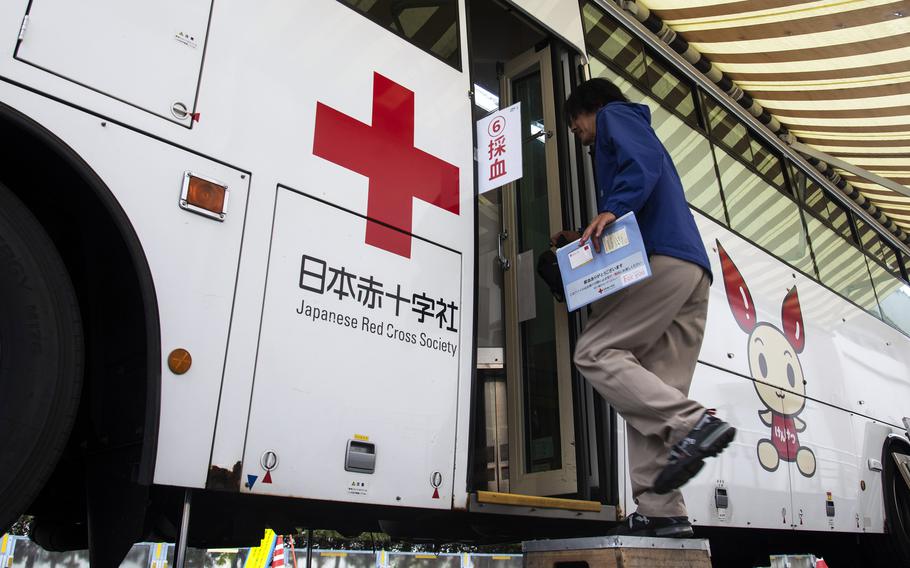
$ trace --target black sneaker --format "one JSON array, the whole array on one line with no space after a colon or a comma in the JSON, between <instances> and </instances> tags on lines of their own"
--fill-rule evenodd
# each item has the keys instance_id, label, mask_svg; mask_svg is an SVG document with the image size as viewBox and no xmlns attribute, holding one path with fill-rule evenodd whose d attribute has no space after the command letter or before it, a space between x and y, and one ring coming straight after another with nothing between
<instances>
[{"instance_id":1,"label":"black sneaker","mask_svg":"<svg viewBox=\"0 0 910 568\"><path fill-rule=\"evenodd\" d=\"M686 516L674 517L650 517L634 512L623 520L621 524L608 533L609 536L626 536L672 538L688 538L694 536L693 527Z\"/></svg>"},{"instance_id":2,"label":"black sneaker","mask_svg":"<svg viewBox=\"0 0 910 568\"><path fill-rule=\"evenodd\" d=\"M706 412L684 439L674 445L670 451L668 464L657 478L652 489L656 494L664 494L683 485L698 473L703 466L705 458L715 456L722 452L734 438L736 431L734 427Z\"/></svg>"}]
</instances>

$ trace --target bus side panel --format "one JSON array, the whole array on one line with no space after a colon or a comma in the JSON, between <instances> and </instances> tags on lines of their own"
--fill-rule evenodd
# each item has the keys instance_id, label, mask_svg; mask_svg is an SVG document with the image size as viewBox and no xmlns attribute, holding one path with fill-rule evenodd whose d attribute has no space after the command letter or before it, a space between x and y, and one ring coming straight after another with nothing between
<instances>
[{"instance_id":1,"label":"bus side panel","mask_svg":"<svg viewBox=\"0 0 910 568\"><path fill-rule=\"evenodd\" d=\"M190 125L195 102L212 0L169 0L146 4L121 3L104 0L90 0L76 4L62 0L35 0L30 4L28 25L16 54L18 59L82 85L184 125ZM180 116L172 115L172 107L175 103L184 109Z\"/></svg>"},{"instance_id":2,"label":"bus side panel","mask_svg":"<svg viewBox=\"0 0 910 568\"><path fill-rule=\"evenodd\" d=\"M882 416L903 416L902 401L910 397L894 395L908 389L905 378L908 368L899 349L872 349L876 343L908 344L908 339L868 314L744 240L695 213L712 262L714 277L700 368L693 383L692 396L710 406L717 406L720 416L731 421L740 431L736 444L743 443L746 433L751 450L743 455L737 476L756 477L754 487L766 487L778 478L791 480L777 489L792 493L792 504L785 513L775 504L778 527L824 530L856 531L878 527L875 513L860 513L861 508L872 510L871 498L859 495L861 478L867 478L864 453L881 453L862 440L865 426L855 431L851 412L866 414L861 423ZM717 467L710 463L686 491L708 509L700 513L710 523L738 523L738 516L718 512L713 501L719 481ZM738 393L723 394L721 401L709 405L716 385L704 379L706 365L731 371L753 387ZM720 262L721 246L732 261L725 274ZM724 277L746 301L727 294ZM756 499L754 506L767 508L768 499ZM739 497L730 491L730 507ZM744 493L755 495L749 485L743 487ZM752 314L742 306L752 303ZM725 452L717 462L730 459ZM832 502L835 515L829 518Z\"/></svg>"},{"instance_id":3,"label":"bus side panel","mask_svg":"<svg viewBox=\"0 0 910 568\"><path fill-rule=\"evenodd\" d=\"M761 467L756 457L756 448L760 440L768 438L768 428L758 420L756 410L752 405L742 403L755 397L754 381L702 364L698 364L689 396L710 408L716 408L717 415L737 427L737 435L733 443L717 458L707 459L701 473L682 489L690 518L694 524L721 526L779 529L789 529L792 519L790 485L790 472L785 465L770 473ZM727 508L720 508L717 498L727 496Z\"/></svg>"},{"instance_id":4,"label":"bus side panel","mask_svg":"<svg viewBox=\"0 0 910 568\"><path fill-rule=\"evenodd\" d=\"M887 425L869 421L866 417L852 416L857 446L861 449L858 458L858 470L862 485L858 491L857 505L859 516L860 529L869 532L884 532L884 510L882 473L876 470L876 463L882 463L882 452L886 438L891 434L904 435Z\"/></svg>"},{"instance_id":5,"label":"bus side panel","mask_svg":"<svg viewBox=\"0 0 910 568\"><path fill-rule=\"evenodd\" d=\"M859 316L851 311L853 307L810 279L795 271L744 239L696 213L700 231L705 242L714 275L705 334L700 360L745 376L772 381L774 376L762 377L759 361L750 361L750 353L757 353L756 338L763 342L769 338L752 334L758 326L768 326L767 332L779 347L772 352L764 353L767 361L797 363L806 382L805 391L807 395L841 406L846 401L844 371L829 364L830 354L837 346L831 344L831 336L843 313ZM795 349L788 349L782 316L785 297L795 287L799 302L804 345L800 353ZM727 269L737 291L741 284L750 298L754 315L737 318L737 296L729 297L724 286L725 275L720 261L720 245L733 263ZM756 391L752 398L756 411L768 409L765 402ZM829 309L833 303L840 307L836 310ZM845 330L838 326L837 333L842 334ZM795 357L795 362L787 357Z\"/></svg>"},{"instance_id":6,"label":"bus side panel","mask_svg":"<svg viewBox=\"0 0 910 568\"><path fill-rule=\"evenodd\" d=\"M252 377L246 359L227 371L211 466L242 473L240 491L361 503L443 508L464 504L469 401L472 356L474 205L470 85L464 48L462 69L453 68L338 1L225 5L214 12L200 102L208 121L234 124L256 134L257 189L250 212L261 215L269 202L268 247L246 253L268 255L268 271ZM346 466L349 445L374 452L374 474ZM329 311L358 326L328 327L322 316ZM375 223L377 213L391 210L403 213L395 223ZM464 45L463 5L458 3L462 18L456 39ZM251 28L268 37L268 42L252 41ZM248 346L248 329L231 331ZM443 178L444 196L429 192ZM237 113L238 108L255 109L256 113ZM456 444L456 428L465 437ZM316 321L308 308L319 308Z\"/></svg>"},{"instance_id":7,"label":"bus side panel","mask_svg":"<svg viewBox=\"0 0 910 568\"><path fill-rule=\"evenodd\" d=\"M840 371L845 377L845 399L842 406L855 412L900 428L903 417L910 416L910 338L868 314L851 305L843 309L829 310L848 321L837 320L831 330L832 351L837 357L822 357L831 366L828 370L832 372Z\"/></svg>"},{"instance_id":8,"label":"bus side panel","mask_svg":"<svg viewBox=\"0 0 910 568\"><path fill-rule=\"evenodd\" d=\"M465 335L460 318L461 258L458 253L421 239L413 239L410 259L365 246L358 237L366 230L367 219L315 199L300 191L281 187L278 196L259 353L244 467L248 492L365 503L450 508L461 338ZM271 465L266 459L269 452L277 459Z\"/></svg>"},{"instance_id":9,"label":"bus side panel","mask_svg":"<svg viewBox=\"0 0 910 568\"><path fill-rule=\"evenodd\" d=\"M0 83L0 99L48 128L81 156L113 193L130 220L143 247L155 285L161 329L161 361L149 362L162 368L158 451L154 481L161 484L204 487L224 363L250 176L245 173L41 97L31 96L10 84ZM185 170L224 183L229 189L227 217L221 222L183 210L178 205ZM185 348L192 355L192 366L186 374L178 376L168 370L167 358L171 350Z\"/></svg>"},{"instance_id":10,"label":"bus side panel","mask_svg":"<svg viewBox=\"0 0 910 568\"><path fill-rule=\"evenodd\" d=\"M857 447L853 421L848 412L809 399L800 417L806 424L806 430L798 433L799 445L795 462L790 464L794 514L793 527L800 530L852 532L861 532L858 511L858 500L860 489L860 455ZM814 471L806 464L814 462Z\"/></svg>"},{"instance_id":11,"label":"bus side panel","mask_svg":"<svg viewBox=\"0 0 910 568\"><path fill-rule=\"evenodd\" d=\"M801 348L765 354L769 358L793 356L795 368L805 381L805 395L837 407L900 427L902 416L910 415L910 409L902 402L910 399L910 338L739 237L696 214L711 260L715 278L701 359L734 372L759 378L760 368L749 360L749 342L756 340L751 327L738 324L734 310L722 284L724 276L720 263L717 242L725 249L751 295L758 325L769 325L777 329L776 338L784 332L785 299L795 286L799 309L789 323L801 329L803 344Z\"/></svg>"}]
</instances>

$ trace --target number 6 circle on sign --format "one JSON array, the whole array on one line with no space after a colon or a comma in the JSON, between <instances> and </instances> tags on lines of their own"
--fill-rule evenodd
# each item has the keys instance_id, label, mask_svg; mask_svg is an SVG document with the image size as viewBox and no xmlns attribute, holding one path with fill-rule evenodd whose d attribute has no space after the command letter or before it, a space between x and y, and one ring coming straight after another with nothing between
<instances>
[{"instance_id":1,"label":"number 6 circle on sign","mask_svg":"<svg viewBox=\"0 0 910 568\"><path fill-rule=\"evenodd\" d=\"M502 134L505 128L506 122L505 118L502 116L498 116L489 123L488 128L488 132L490 136L496 137Z\"/></svg>"}]
</instances>

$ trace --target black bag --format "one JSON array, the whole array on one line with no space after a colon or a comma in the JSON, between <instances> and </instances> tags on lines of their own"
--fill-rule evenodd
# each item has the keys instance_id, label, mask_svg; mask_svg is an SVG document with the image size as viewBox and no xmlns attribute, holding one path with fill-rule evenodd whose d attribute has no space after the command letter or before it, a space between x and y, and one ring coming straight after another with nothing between
<instances>
[{"instance_id":1,"label":"black bag","mask_svg":"<svg viewBox=\"0 0 910 568\"><path fill-rule=\"evenodd\" d=\"M546 250L538 257L537 270L538 274L548 286L555 299L559 302L564 303L565 299L561 275L555 253L551 250Z\"/></svg>"},{"instance_id":2,"label":"black bag","mask_svg":"<svg viewBox=\"0 0 910 568\"><path fill-rule=\"evenodd\" d=\"M564 290L556 255L552 250L546 250L538 257L537 270L538 274L548 286L552 294L557 301L561 303L565 303ZM560 234L557 239L556 247L562 247L569 243L564 235Z\"/></svg>"}]
</instances>

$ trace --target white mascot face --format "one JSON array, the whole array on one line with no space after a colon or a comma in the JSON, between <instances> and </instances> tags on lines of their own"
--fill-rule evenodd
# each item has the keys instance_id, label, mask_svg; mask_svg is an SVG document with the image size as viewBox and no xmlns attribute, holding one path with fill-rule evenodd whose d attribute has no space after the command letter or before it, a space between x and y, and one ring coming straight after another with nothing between
<instances>
[{"instance_id":1,"label":"white mascot face","mask_svg":"<svg viewBox=\"0 0 910 568\"><path fill-rule=\"evenodd\" d=\"M768 408L782 415L796 415L802 410L805 404L804 396L806 391L803 371L795 349L780 330L768 323L759 323L751 333L748 342L748 352L751 375L755 379L754 386L760 398Z\"/></svg>"}]
</instances>

